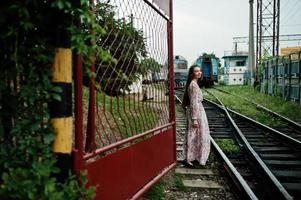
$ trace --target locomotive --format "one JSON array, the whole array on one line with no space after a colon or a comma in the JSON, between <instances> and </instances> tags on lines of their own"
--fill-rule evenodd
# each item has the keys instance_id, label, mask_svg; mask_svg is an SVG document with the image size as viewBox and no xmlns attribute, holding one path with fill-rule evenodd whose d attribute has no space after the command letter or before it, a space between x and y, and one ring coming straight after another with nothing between
<instances>
[{"instance_id":1,"label":"locomotive","mask_svg":"<svg viewBox=\"0 0 301 200\"><path fill-rule=\"evenodd\" d=\"M203 74L203 78L201 81L201 86L209 87L214 85L214 82L218 82L218 75L219 59L214 56L206 54L203 54L203 56L199 56L193 64L199 66L202 70Z\"/></svg>"},{"instance_id":2,"label":"locomotive","mask_svg":"<svg viewBox=\"0 0 301 200\"><path fill-rule=\"evenodd\" d=\"M188 70L188 62L183 56L177 55L175 56L174 57L174 84L176 89L179 88L183 88L185 85L187 80Z\"/></svg>"}]
</instances>

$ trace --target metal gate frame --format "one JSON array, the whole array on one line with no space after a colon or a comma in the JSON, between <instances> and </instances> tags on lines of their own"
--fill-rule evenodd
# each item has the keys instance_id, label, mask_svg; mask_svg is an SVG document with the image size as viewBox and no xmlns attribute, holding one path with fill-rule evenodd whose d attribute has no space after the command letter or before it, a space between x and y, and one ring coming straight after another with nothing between
<instances>
[{"instance_id":1,"label":"metal gate frame","mask_svg":"<svg viewBox=\"0 0 301 200\"><path fill-rule=\"evenodd\" d=\"M77 174L82 170L87 170L89 184L96 186L96 195L95 199L137 199L165 174L176 165L176 138L174 93L173 70L173 29L172 6L172 0L159 1L155 0L151 2L147 0L140 0L146 3L167 21L167 32L169 75L169 123L164 125L137 135L106 146L90 153L85 152L84 143L83 112L83 73L82 69L83 63L82 55L78 55L75 62L75 119L75 145L73 150L74 162L74 169ZM106 152L108 155L99 156Z\"/></svg>"}]
</instances>

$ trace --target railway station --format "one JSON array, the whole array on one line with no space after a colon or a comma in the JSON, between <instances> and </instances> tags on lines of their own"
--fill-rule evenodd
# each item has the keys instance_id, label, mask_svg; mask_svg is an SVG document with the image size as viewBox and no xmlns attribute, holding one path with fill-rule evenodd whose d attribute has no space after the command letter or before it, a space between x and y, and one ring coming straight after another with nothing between
<instances>
[{"instance_id":1,"label":"railway station","mask_svg":"<svg viewBox=\"0 0 301 200\"><path fill-rule=\"evenodd\" d=\"M297 199L301 199L301 31L300 20L301 0L238 0L230 1L214 0L206 2L173 0L150 0L70 1L18 1L4 1L0 9L0 54L1 58L0 89L0 199L61 199L122 200L126 199L157 200L192 200Z\"/></svg>"}]
</instances>

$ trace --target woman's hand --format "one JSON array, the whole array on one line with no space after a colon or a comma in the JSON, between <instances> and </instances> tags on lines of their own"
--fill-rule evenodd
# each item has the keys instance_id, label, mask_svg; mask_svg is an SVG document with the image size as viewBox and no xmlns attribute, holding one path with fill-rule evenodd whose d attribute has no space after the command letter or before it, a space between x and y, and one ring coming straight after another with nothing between
<instances>
[{"instance_id":1,"label":"woman's hand","mask_svg":"<svg viewBox=\"0 0 301 200\"><path fill-rule=\"evenodd\" d=\"M197 120L193 120L192 127L195 128L199 128L199 124Z\"/></svg>"}]
</instances>

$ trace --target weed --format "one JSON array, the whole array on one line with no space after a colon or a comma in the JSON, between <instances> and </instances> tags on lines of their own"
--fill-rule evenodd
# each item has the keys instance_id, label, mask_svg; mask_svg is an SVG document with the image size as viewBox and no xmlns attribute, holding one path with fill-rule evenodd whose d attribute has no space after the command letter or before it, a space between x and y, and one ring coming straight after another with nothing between
<instances>
[{"instance_id":1,"label":"weed","mask_svg":"<svg viewBox=\"0 0 301 200\"><path fill-rule=\"evenodd\" d=\"M159 181L159 182L154 185L145 193L144 197L151 200L163 200L164 198L164 187L162 183L162 182Z\"/></svg>"},{"instance_id":2,"label":"weed","mask_svg":"<svg viewBox=\"0 0 301 200\"><path fill-rule=\"evenodd\" d=\"M277 96L270 96L259 92L251 86L218 86L218 88L222 89L229 92L246 98L254 102L262 105L273 111L291 119L295 121L301 121L301 108L297 103L290 101L286 101ZM252 118L262 123L266 124L270 126L276 126L283 125L283 123L275 119L271 116L263 113L262 111L258 111L255 106L238 97L231 96L215 90L209 90L219 97L227 107L228 107ZM208 97L204 95L206 98ZM212 97L209 98L212 99Z\"/></svg>"},{"instance_id":3,"label":"weed","mask_svg":"<svg viewBox=\"0 0 301 200\"><path fill-rule=\"evenodd\" d=\"M216 139L216 142L223 151L228 154L236 154L240 152L240 148L236 145L233 139Z\"/></svg>"},{"instance_id":4,"label":"weed","mask_svg":"<svg viewBox=\"0 0 301 200\"><path fill-rule=\"evenodd\" d=\"M174 179L174 184L177 189L181 191L185 191L186 189L186 188L183 183L182 178L182 176L177 174L175 174Z\"/></svg>"}]
</instances>

